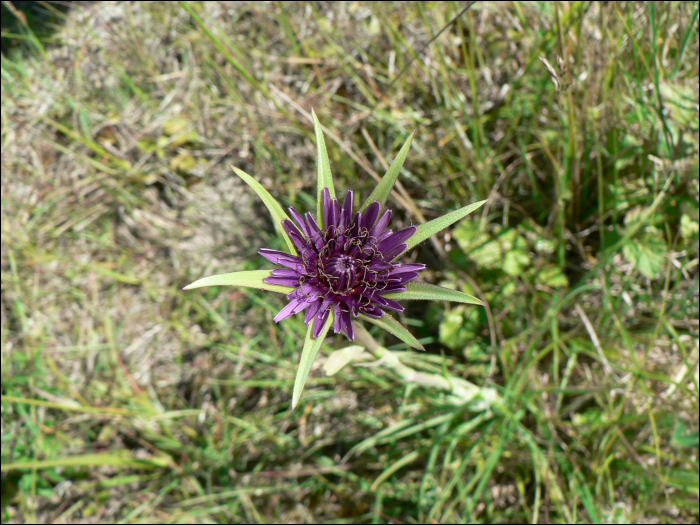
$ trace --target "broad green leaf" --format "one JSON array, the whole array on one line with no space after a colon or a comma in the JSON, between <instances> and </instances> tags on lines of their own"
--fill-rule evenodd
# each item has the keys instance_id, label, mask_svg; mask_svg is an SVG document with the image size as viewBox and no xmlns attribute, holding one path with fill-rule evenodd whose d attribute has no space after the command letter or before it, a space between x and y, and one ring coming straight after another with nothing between
<instances>
[{"instance_id":1,"label":"broad green leaf","mask_svg":"<svg viewBox=\"0 0 700 525\"><path fill-rule=\"evenodd\" d=\"M623 254L626 259L635 266L637 270L645 276L652 279L661 271L664 261L666 246L661 233L656 227L647 227L645 232L635 238L629 240L623 247Z\"/></svg>"},{"instance_id":2,"label":"broad green leaf","mask_svg":"<svg viewBox=\"0 0 700 525\"><path fill-rule=\"evenodd\" d=\"M294 386L291 409L294 410L297 406L312 365L327 333L334 321L334 315L331 309L325 326L317 338L312 336L313 322L309 323Z\"/></svg>"},{"instance_id":3,"label":"broad green leaf","mask_svg":"<svg viewBox=\"0 0 700 525\"><path fill-rule=\"evenodd\" d=\"M544 268L537 274L535 282L538 284L542 284L554 288L561 288L570 286L569 285L568 279L559 267L552 265Z\"/></svg>"},{"instance_id":4,"label":"broad green leaf","mask_svg":"<svg viewBox=\"0 0 700 525\"><path fill-rule=\"evenodd\" d=\"M326 186L329 190L331 199L336 198L330 164L321 125L312 108L312 115L317 145L318 167L317 200L317 221L320 227L324 228L322 212L322 192Z\"/></svg>"},{"instance_id":5,"label":"broad green leaf","mask_svg":"<svg viewBox=\"0 0 700 525\"><path fill-rule=\"evenodd\" d=\"M452 212L421 225L417 229L416 233L407 241L408 247L403 253L411 249L424 240L444 229L480 207L487 201L483 200L464 207L458 210Z\"/></svg>"},{"instance_id":6,"label":"broad green leaf","mask_svg":"<svg viewBox=\"0 0 700 525\"><path fill-rule=\"evenodd\" d=\"M355 345L331 352L323 366L324 371L327 376L333 376L354 360L364 353L364 347Z\"/></svg>"},{"instance_id":7,"label":"broad green leaf","mask_svg":"<svg viewBox=\"0 0 700 525\"><path fill-rule=\"evenodd\" d=\"M250 186L262 200L268 209L272 217L276 230L282 235L286 242L292 255L298 255L296 248L287 233L282 226L283 219L289 219L289 217L278 202L276 201L264 187L248 174L233 166L230 166L236 174Z\"/></svg>"},{"instance_id":8,"label":"broad green leaf","mask_svg":"<svg viewBox=\"0 0 700 525\"><path fill-rule=\"evenodd\" d=\"M525 251L519 250L506 251L503 261L502 269L507 274L514 277L519 276L523 271L531 262L530 256Z\"/></svg>"},{"instance_id":9,"label":"broad green leaf","mask_svg":"<svg viewBox=\"0 0 700 525\"><path fill-rule=\"evenodd\" d=\"M460 305L449 310L444 316L439 325L439 341L446 346L455 350L463 350L469 343L474 341L480 324L479 319L480 315L478 310Z\"/></svg>"},{"instance_id":10,"label":"broad green leaf","mask_svg":"<svg viewBox=\"0 0 700 525\"><path fill-rule=\"evenodd\" d=\"M254 288L281 293L287 294L294 290L293 287L264 283L263 278L271 276L273 270L257 270L255 271L245 271L214 275L200 279L182 289L187 290L209 286L229 285L234 286L240 286Z\"/></svg>"},{"instance_id":11,"label":"broad green leaf","mask_svg":"<svg viewBox=\"0 0 700 525\"><path fill-rule=\"evenodd\" d=\"M376 319L360 312L359 317L366 321L370 322L391 333L412 347L421 350L425 350L423 346L419 343L411 333L390 315L386 313L380 318Z\"/></svg>"},{"instance_id":12,"label":"broad green leaf","mask_svg":"<svg viewBox=\"0 0 700 525\"><path fill-rule=\"evenodd\" d=\"M409 136L391 165L389 169L380 182L359 210L363 212L372 202L379 201L382 207L385 205L386 201L399 174L410 148L412 140L415 134L415 130Z\"/></svg>"},{"instance_id":13,"label":"broad green leaf","mask_svg":"<svg viewBox=\"0 0 700 525\"><path fill-rule=\"evenodd\" d=\"M697 239L700 232L700 226L697 220L693 220L689 215L684 213L681 217L680 225L681 224L680 230L682 237L687 240Z\"/></svg>"},{"instance_id":14,"label":"broad green leaf","mask_svg":"<svg viewBox=\"0 0 700 525\"><path fill-rule=\"evenodd\" d=\"M418 300L441 301L449 301L470 304L483 305L482 301L468 294L458 291L422 282L413 281L406 284L407 291L384 294L381 296L395 300Z\"/></svg>"}]
</instances>

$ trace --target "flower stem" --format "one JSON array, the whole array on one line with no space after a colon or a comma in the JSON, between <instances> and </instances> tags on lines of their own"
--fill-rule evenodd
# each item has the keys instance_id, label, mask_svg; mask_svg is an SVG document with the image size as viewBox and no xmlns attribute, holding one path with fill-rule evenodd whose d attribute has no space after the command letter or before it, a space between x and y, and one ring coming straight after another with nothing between
<instances>
[{"instance_id":1,"label":"flower stem","mask_svg":"<svg viewBox=\"0 0 700 525\"><path fill-rule=\"evenodd\" d=\"M481 394L481 398L490 396L483 396L485 390L461 378L453 376L446 376L430 373L420 372L402 363L397 355L380 345L363 326L356 325L355 340L385 366L390 369L406 382L416 383L448 392L456 396L463 402L472 400ZM490 395L492 389L488 389Z\"/></svg>"}]
</instances>

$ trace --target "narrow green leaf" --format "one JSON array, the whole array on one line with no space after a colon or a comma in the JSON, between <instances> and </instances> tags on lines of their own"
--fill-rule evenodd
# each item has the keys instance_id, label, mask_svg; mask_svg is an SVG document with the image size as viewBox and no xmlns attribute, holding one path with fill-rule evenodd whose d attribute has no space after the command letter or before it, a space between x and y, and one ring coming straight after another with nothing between
<instances>
[{"instance_id":1,"label":"narrow green leaf","mask_svg":"<svg viewBox=\"0 0 700 525\"><path fill-rule=\"evenodd\" d=\"M187 290L209 286L229 285L247 287L287 294L294 290L293 287L264 283L263 278L271 276L273 270L258 270L254 271L245 271L214 275L200 279L182 289Z\"/></svg>"},{"instance_id":2,"label":"narrow green leaf","mask_svg":"<svg viewBox=\"0 0 700 525\"><path fill-rule=\"evenodd\" d=\"M403 341L410 346L419 350L425 350L423 346L419 343L411 333L390 315L386 313L380 318L378 319L373 318L360 312L359 317L366 321L370 322L391 333Z\"/></svg>"},{"instance_id":3,"label":"narrow green leaf","mask_svg":"<svg viewBox=\"0 0 700 525\"><path fill-rule=\"evenodd\" d=\"M428 222L418 226L416 233L407 241L408 247L403 253L411 249L424 240L446 228L480 207L487 201L483 200L469 205Z\"/></svg>"},{"instance_id":4,"label":"narrow green leaf","mask_svg":"<svg viewBox=\"0 0 700 525\"><path fill-rule=\"evenodd\" d=\"M136 417L142 414L118 407L96 407L73 404L74 403L62 403L47 401L40 399L30 399L13 396L1 395L0 400L12 403L20 403L34 406L38 406L50 408L54 408L60 410L102 414L121 415L131 417Z\"/></svg>"},{"instance_id":5,"label":"narrow green leaf","mask_svg":"<svg viewBox=\"0 0 700 525\"><path fill-rule=\"evenodd\" d=\"M575 490L581 498L582 503L589 515L593 523L602 523L599 518L597 510L597 505L594 499L586 481L579 473L574 479L578 478L579 483L574 483Z\"/></svg>"},{"instance_id":6,"label":"narrow green leaf","mask_svg":"<svg viewBox=\"0 0 700 525\"><path fill-rule=\"evenodd\" d=\"M106 453L98 453L79 455L47 460L21 462L17 463L3 464L1 470L4 472L15 470L29 470L62 467L93 467L103 466L147 468L167 467L172 466L173 462L170 456L154 456L142 459L137 458L132 456L128 450L115 450L117 451Z\"/></svg>"},{"instance_id":7,"label":"narrow green leaf","mask_svg":"<svg viewBox=\"0 0 700 525\"><path fill-rule=\"evenodd\" d=\"M312 365L327 333L334 321L334 315L331 309L325 326L317 338L312 337L313 322L309 323L294 386L291 409L294 410L297 406Z\"/></svg>"},{"instance_id":8,"label":"narrow green leaf","mask_svg":"<svg viewBox=\"0 0 700 525\"><path fill-rule=\"evenodd\" d=\"M381 296L395 300L415 300L446 301L457 302L469 304L483 305L482 301L468 294L458 291L422 282L413 281L406 284L407 291L384 294Z\"/></svg>"},{"instance_id":9,"label":"narrow green leaf","mask_svg":"<svg viewBox=\"0 0 700 525\"><path fill-rule=\"evenodd\" d=\"M274 199L266 189L251 176L234 166L230 166L236 174L250 186L262 200L268 209L272 217L274 225L278 233L282 235L286 242L292 255L298 255L296 248L287 233L282 226L282 221L289 218L289 217L278 202Z\"/></svg>"},{"instance_id":10,"label":"narrow green leaf","mask_svg":"<svg viewBox=\"0 0 700 525\"><path fill-rule=\"evenodd\" d=\"M384 206L388 197L399 174L410 148L415 133L415 129L409 136L391 165L389 169L380 182L360 209L362 213L372 202L379 201L382 206Z\"/></svg>"},{"instance_id":11,"label":"narrow green leaf","mask_svg":"<svg viewBox=\"0 0 700 525\"><path fill-rule=\"evenodd\" d=\"M323 223L322 208L322 192L326 186L329 190L331 199L336 198L330 164L321 125L312 108L312 115L317 144L318 168L317 199L317 221L321 228L326 227Z\"/></svg>"},{"instance_id":12,"label":"narrow green leaf","mask_svg":"<svg viewBox=\"0 0 700 525\"><path fill-rule=\"evenodd\" d=\"M402 457L382 472L378 478L374 481L369 490L374 491L386 480L399 469L419 458L421 454L417 451L414 451Z\"/></svg>"}]
</instances>

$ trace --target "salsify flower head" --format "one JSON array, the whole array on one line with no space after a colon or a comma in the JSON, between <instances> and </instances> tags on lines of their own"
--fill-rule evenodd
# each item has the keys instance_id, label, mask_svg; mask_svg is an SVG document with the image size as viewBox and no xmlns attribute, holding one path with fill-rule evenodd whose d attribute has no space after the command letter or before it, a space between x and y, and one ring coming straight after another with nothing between
<instances>
[{"instance_id":1,"label":"salsify flower head","mask_svg":"<svg viewBox=\"0 0 700 525\"><path fill-rule=\"evenodd\" d=\"M394 300L381 295L406 291L406 284L416 279L419 271L426 267L422 264L393 262L394 258L409 247L406 241L418 230L414 225L395 232L388 228L393 211L387 209L379 220L380 202L375 201L364 211L353 212L353 192L348 190L341 206L337 199L331 199L329 188L323 188L322 195L323 230L308 212L303 216L291 206L289 210L296 224L289 219L283 219L282 226L299 252L296 256L276 250L262 249L258 252L272 262L286 267L273 270L271 276L264 279L266 283L295 287L287 296L290 301L273 319L277 322L305 310L305 323L313 323L313 336L318 337L328 320L330 311L334 313L334 332L338 333L342 330L350 340L354 340L353 317L357 318L360 313L378 319L384 315L382 308L403 312L404 307Z\"/></svg>"},{"instance_id":2,"label":"salsify flower head","mask_svg":"<svg viewBox=\"0 0 700 525\"><path fill-rule=\"evenodd\" d=\"M285 238L289 252L262 248L259 253L268 260L283 267L270 270L242 271L205 277L187 286L184 290L215 285L233 285L251 287L286 294L290 302L274 317L277 322L302 311L308 326L294 387L292 409L297 405L314 359L331 325L336 333L343 332L351 340L355 339L353 323L361 319L385 329L413 348L424 349L414 336L385 310L403 311L401 300L453 301L471 304L483 304L479 300L465 293L417 281L418 272L426 267L422 264L395 262L398 257L421 242L459 220L485 203L481 201L451 212L418 226L411 226L395 232L389 228L392 210L382 210L410 148L413 134L409 136L385 176L357 212L353 213L354 192L348 190L341 205L336 196L323 134L317 118L312 111L318 154L318 175L316 220L310 212L303 216L293 208L289 208L291 219L265 188L252 177L238 168L232 167L235 173L253 188L266 205L280 234Z\"/></svg>"}]
</instances>

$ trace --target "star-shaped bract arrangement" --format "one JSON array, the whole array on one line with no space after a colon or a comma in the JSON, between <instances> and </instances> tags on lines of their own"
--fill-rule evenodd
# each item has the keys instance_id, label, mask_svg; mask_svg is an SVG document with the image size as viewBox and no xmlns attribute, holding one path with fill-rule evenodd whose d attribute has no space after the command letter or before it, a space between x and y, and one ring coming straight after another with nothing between
<instances>
[{"instance_id":1,"label":"star-shaped bract arrangement","mask_svg":"<svg viewBox=\"0 0 700 525\"><path fill-rule=\"evenodd\" d=\"M290 302L273 319L277 322L297 313L305 312L305 322L309 325L293 392L292 408L296 407L313 362L331 325L336 333L343 332L350 340L354 339L353 323L361 319L382 327L412 347L424 349L411 333L383 309L403 311L400 300L417 300L452 301L471 304L483 304L479 300L468 294L417 281L418 272L426 267L422 264L395 262L403 253L482 206L487 201L480 201L418 226L410 226L394 233L389 227L392 210L382 210L410 148L413 132L408 138L386 174L361 208L353 214L354 193L348 190L341 205L336 197L321 125L312 111L318 154L318 180L316 221L311 213L301 214L293 208L289 208L294 223L267 190L248 174L234 167L234 172L253 188L271 213L275 226L286 241L290 253L268 249L259 250L262 256L283 267L272 270L247 271L216 275L198 280L184 289L218 285L236 285L285 293Z\"/></svg>"}]
</instances>

